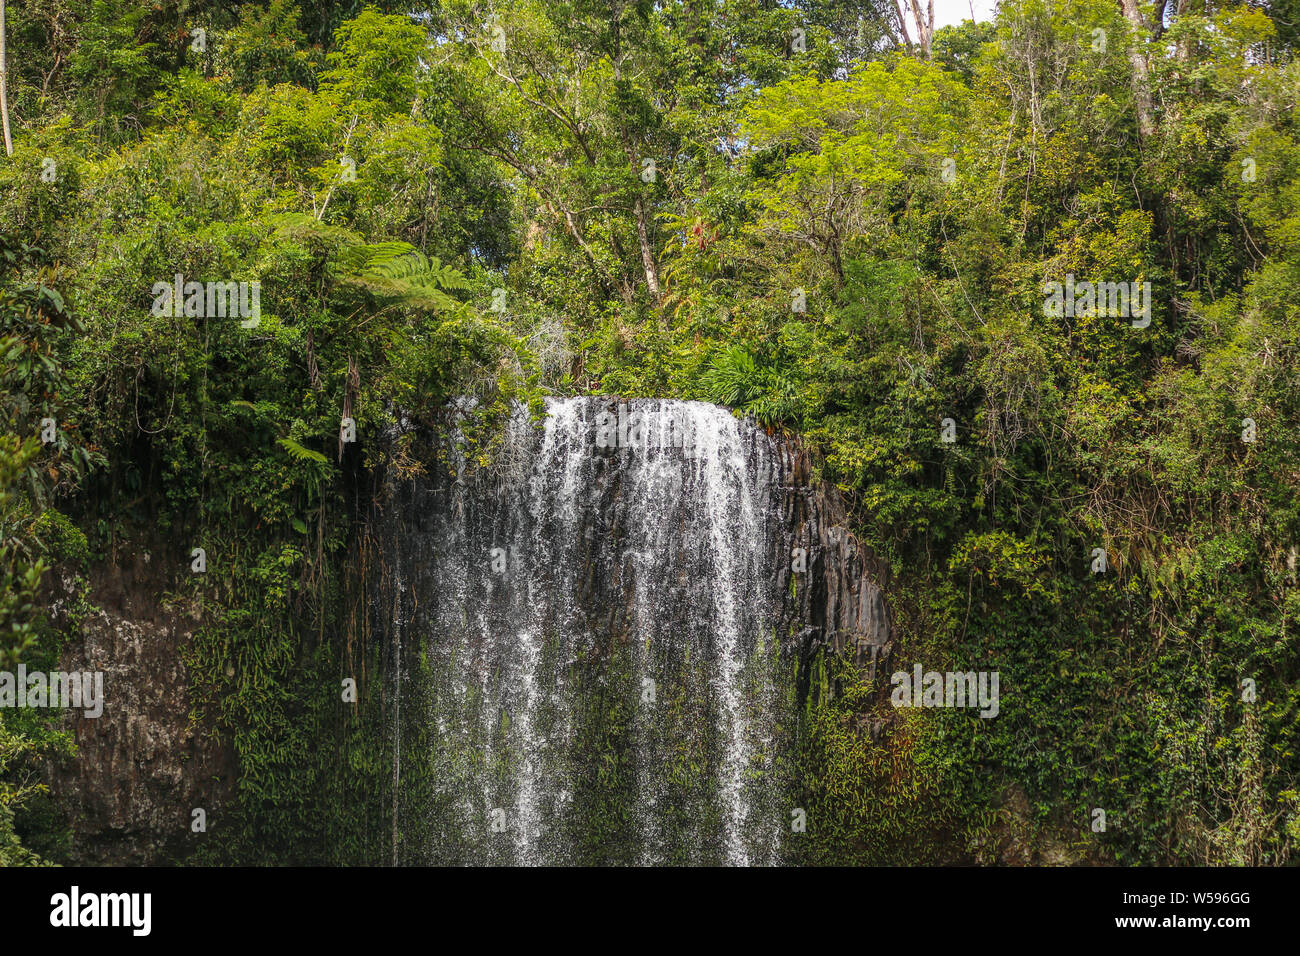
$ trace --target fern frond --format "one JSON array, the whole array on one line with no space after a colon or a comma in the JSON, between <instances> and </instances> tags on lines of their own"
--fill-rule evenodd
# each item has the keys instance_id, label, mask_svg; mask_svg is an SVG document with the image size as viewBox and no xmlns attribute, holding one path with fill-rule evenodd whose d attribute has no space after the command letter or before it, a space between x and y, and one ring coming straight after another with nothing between
<instances>
[{"instance_id":1,"label":"fern frond","mask_svg":"<svg viewBox=\"0 0 1300 956\"><path fill-rule=\"evenodd\" d=\"M308 448L289 438L282 438L277 440L278 444L287 450L291 456L298 460L308 460L328 464L329 460L325 455Z\"/></svg>"},{"instance_id":2,"label":"fern frond","mask_svg":"<svg viewBox=\"0 0 1300 956\"><path fill-rule=\"evenodd\" d=\"M340 254L339 262L352 273L347 280L361 286L376 295L430 308L439 311L450 311L459 304L444 290L468 290L471 286L469 280L457 269L428 256L406 243L390 242L358 246Z\"/></svg>"}]
</instances>

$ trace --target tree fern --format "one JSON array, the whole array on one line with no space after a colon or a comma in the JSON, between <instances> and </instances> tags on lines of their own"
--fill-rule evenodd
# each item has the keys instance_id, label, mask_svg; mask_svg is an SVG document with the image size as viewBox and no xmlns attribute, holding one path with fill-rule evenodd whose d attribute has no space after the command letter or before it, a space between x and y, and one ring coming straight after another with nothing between
<instances>
[{"instance_id":1,"label":"tree fern","mask_svg":"<svg viewBox=\"0 0 1300 956\"><path fill-rule=\"evenodd\" d=\"M472 284L461 271L423 253L408 243L397 241L364 243L353 231L319 222L307 214L289 213L276 216L276 236L283 239L316 242L330 250L333 268L339 280L363 288L373 295L439 311L451 311L459 303L448 292L470 290Z\"/></svg>"}]
</instances>

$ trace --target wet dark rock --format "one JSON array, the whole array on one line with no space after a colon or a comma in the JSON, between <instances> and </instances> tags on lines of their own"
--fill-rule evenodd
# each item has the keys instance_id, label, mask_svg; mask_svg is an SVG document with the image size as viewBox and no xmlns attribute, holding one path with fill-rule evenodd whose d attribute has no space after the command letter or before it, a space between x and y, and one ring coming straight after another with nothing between
<instances>
[{"instance_id":1,"label":"wet dark rock","mask_svg":"<svg viewBox=\"0 0 1300 956\"><path fill-rule=\"evenodd\" d=\"M146 552L126 556L115 570L97 577L88 597L96 608L81 621L78 636L67 643L60 664L61 669L104 672L104 710L98 718L88 718L79 710L62 714L62 726L72 734L78 751L74 758L51 760L45 769L53 801L72 827L71 860L75 864L149 865L179 860L193 850L196 837L190 830L192 808L203 807L211 821L229 798L234 779L234 757L228 746L219 741L206 721L192 722L188 671L181 657L197 624L192 616L161 606L165 580Z\"/></svg>"}]
</instances>

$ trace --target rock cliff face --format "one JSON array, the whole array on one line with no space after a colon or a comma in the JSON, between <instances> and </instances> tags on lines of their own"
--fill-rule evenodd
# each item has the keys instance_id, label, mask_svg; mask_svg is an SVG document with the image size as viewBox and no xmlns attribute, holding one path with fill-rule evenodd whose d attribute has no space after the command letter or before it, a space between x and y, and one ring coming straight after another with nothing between
<instances>
[{"instance_id":1,"label":"rock cliff face","mask_svg":"<svg viewBox=\"0 0 1300 956\"><path fill-rule=\"evenodd\" d=\"M49 763L46 774L54 801L74 827L70 861L79 864L147 865L174 861L190 853L199 837L191 833L191 809L204 808L211 821L228 798L234 779L234 755L200 724L192 726L189 684L181 653L194 632L194 619L160 606L165 585L146 554L136 553L94 580L89 597L96 609L81 622L79 639L69 641L60 664L64 670L103 671L105 705L101 717L91 719L76 711L65 712L61 720L76 742L77 757Z\"/></svg>"},{"instance_id":2,"label":"rock cliff face","mask_svg":"<svg viewBox=\"0 0 1300 956\"><path fill-rule=\"evenodd\" d=\"M776 863L783 859L790 830L789 745L807 673L796 668L824 646L874 668L889 651L889 622L876 566L847 530L843 504L833 490L810 482L807 456L717 406L671 401L578 398L550 403L544 424L515 415L494 468L467 467L454 446L426 478L396 486L379 523L383 574L373 627L387 638L395 788L394 861L415 863Z\"/></svg>"},{"instance_id":3,"label":"rock cliff face","mask_svg":"<svg viewBox=\"0 0 1300 956\"><path fill-rule=\"evenodd\" d=\"M874 675L892 649L891 630L880 562L851 534L846 508L837 489L827 483L812 480L808 454L791 443L774 442L779 468L782 521L795 547L807 552L808 584L799 592L792 619L802 625L800 632L807 650L819 642ZM783 591L794 571L792 566L781 569Z\"/></svg>"}]
</instances>

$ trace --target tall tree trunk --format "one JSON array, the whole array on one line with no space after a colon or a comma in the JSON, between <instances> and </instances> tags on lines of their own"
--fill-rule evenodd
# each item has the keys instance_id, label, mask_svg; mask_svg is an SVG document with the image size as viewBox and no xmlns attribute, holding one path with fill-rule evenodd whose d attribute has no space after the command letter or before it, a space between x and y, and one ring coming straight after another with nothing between
<instances>
[{"instance_id":1,"label":"tall tree trunk","mask_svg":"<svg viewBox=\"0 0 1300 956\"><path fill-rule=\"evenodd\" d=\"M7 100L7 64L6 53L5 0L0 0L0 123L2 123L4 144L7 156L12 156L13 150L11 138Z\"/></svg>"},{"instance_id":2,"label":"tall tree trunk","mask_svg":"<svg viewBox=\"0 0 1300 956\"><path fill-rule=\"evenodd\" d=\"M638 199L635 206L635 212L637 231L643 265L649 290L653 301L657 305L660 301L660 287L658 278L657 265L649 240L648 230L646 225L643 202Z\"/></svg>"},{"instance_id":3,"label":"tall tree trunk","mask_svg":"<svg viewBox=\"0 0 1300 956\"><path fill-rule=\"evenodd\" d=\"M1154 131L1153 111L1148 72L1147 62L1138 40L1128 46L1130 62L1133 68L1132 82L1141 138L1146 140ZM1137 7L1137 0L1120 0L1123 14L1135 31L1142 31L1147 28Z\"/></svg>"},{"instance_id":4,"label":"tall tree trunk","mask_svg":"<svg viewBox=\"0 0 1300 956\"><path fill-rule=\"evenodd\" d=\"M898 24L902 38L909 54L913 53L913 42L909 34L907 26L906 17L900 4L900 0L893 0L894 8Z\"/></svg>"},{"instance_id":5,"label":"tall tree trunk","mask_svg":"<svg viewBox=\"0 0 1300 956\"><path fill-rule=\"evenodd\" d=\"M918 41L926 58L930 58L934 23L933 0L927 0L927 8L923 17L921 6L921 0L907 0L910 4L918 36Z\"/></svg>"}]
</instances>

